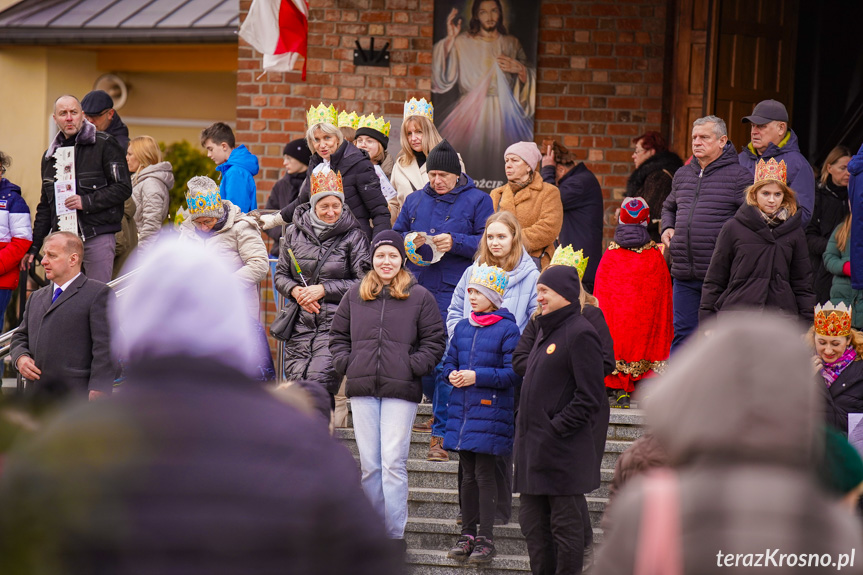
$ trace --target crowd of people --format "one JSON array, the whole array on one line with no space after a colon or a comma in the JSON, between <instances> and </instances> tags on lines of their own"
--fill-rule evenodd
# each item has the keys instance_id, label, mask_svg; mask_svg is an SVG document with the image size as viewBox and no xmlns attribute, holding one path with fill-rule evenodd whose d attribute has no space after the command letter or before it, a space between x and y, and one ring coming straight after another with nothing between
<instances>
[{"instance_id":1,"label":"crowd of people","mask_svg":"<svg viewBox=\"0 0 863 575\"><path fill-rule=\"evenodd\" d=\"M139 401L154 411L138 414L142 429L181 415L155 406L172 395L135 394L186 356L226 366L238 378L272 383L279 366L334 427L346 426L346 397L350 400L364 493L395 549L404 553L408 503L407 463L412 431L430 434L427 460L441 463L457 452L461 533L447 556L472 565L487 565L495 557L494 526L511 522L513 493L520 494L519 521L534 573L578 573L593 560L593 534L585 495L598 488L611 408L630 409L634 394L655 378L656 434L649 448L663 455L645 467L686 465L706 453L728 454L730 445L777 453L756 472L770 478L776 467L800 470L821 465L817 431L827 426L842 444L863 404L863 339L851 269L849 186L859 156L840 145L827 158L818 178L801 153L784 105L772 100L759 103L748 117L752 141L738 154L722 118L710 115L693 121L691 155L685 162L670 150L659 132L647 132L632 140L634 168L618 211L613 239L603 252L603 193L597 177L560 142L514 142L499 157L508 181L488 194L477 187L459 152L435 129L433 105L424 99L405 101L397 156L388 154L390 124L380 117L339 111L325 103L308 108L306 134L283 147L284 177L275 184L263 210L257 210L258 160L223 122L202 130L201 145L222 175L219 183L200 175L185 182L187 209L173 239L163 228L174 176L153 137L129 137L107 94L94 92L82 100L64 95L55 102L54 118L60 130L42 159L43 188L33 225L19 189L3 177L11 161L0 153L0 234L0 305L5 306L23 268L39 254L49 285L31 296L11 345L12 362L27 382L27 398L49 408L73 397L125 396L119 415ZM732 431L718 439L722 425L704 426L730 393L721 382L757 386L742 377L780 366L800 388L768 408L755 399L726 423ZM631 554L607 555L599 570L630 573L645 540L637 516L650 493L636 489L614 501L609 541L629 541ZM124 269L165 273L177 267L135 305L117 304L105 284ZM270 271L282 304L272 325L260 322L260 287ZM180 282L193 271L229 284L222 304ZM805 374L782 354L805 347L779 336L810 326ZM796 410L781 441L759 431L779 408ZM710 344L729 348L704 380L693 384ZM160 442L213 427L204 415L186 426L170 427ZM232 401L265 401L226 389L211 405L215 417ZM667 540L699 554L701 547L687 545L689 515L700 511L686 508L679 519L684 531ZM658 490L688 489L688 474L654 478ZM780 501L754 489L745 496L761 514ZM199 331L157 325L170 308ZM785 320L735 320L738 310L785 315ZM840 491L855 504L863 479L861 475ZM729 357L751 355L758 346L771 351L729 367ZM431 402L433 418L417 422L417 404ZM787 494L801 493L806 481L787 476ZM274 363L266 332L285 343ZM731 483L750 471L726 468ZM112 307L135 328L109 319ZM203 371L230 388L229 376ZM202 392L193 384L181 405ZM654 460L630 453L622 462ZM192 258L208 262L179 271Z\"/></svg>"}]
</instances>

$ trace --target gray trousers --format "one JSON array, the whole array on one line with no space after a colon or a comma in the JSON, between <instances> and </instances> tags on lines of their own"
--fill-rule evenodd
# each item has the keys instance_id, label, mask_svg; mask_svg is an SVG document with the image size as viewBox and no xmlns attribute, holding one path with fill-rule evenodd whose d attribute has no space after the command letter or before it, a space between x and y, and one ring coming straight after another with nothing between
<instances>
[{"instance_id":1,"label":"gray trousers","mask_svg":"<svg viewBox=\"0 0 863 575\"><path fill-rule=\"evenodd\" d=\"M88 278L100 281L106 283L110 282L112 278L116 241L114 233L101 234L89 239L84 242L83 272Z\"/></svg>"}]
</instances>

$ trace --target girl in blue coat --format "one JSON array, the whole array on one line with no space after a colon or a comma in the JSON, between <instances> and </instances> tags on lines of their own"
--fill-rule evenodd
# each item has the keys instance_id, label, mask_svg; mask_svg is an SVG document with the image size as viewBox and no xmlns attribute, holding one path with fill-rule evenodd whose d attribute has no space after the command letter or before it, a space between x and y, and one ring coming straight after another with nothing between
<instances>
[{"instance_id":1,"label":"girl in blue coat","mask_svg":"<svg viewBox=\"0 0 863 575\"><path fill-rule=\"evenodd\" d=\"M511 454L514 434L514 389L520 378L512 368L512 354L521 336L514 316L505 309L499 309L508 280L506 272L500 268L482 265L476 268L467 287L472 313L456 325L443 366L443 375L454 387L450 396L444 444L445 449L458 451L461 476L462 535L449 553L449 557L475 564L488 563L494 555L493 530L497 491L495 475L495 457Z\"/></svg>"}]
</instances>

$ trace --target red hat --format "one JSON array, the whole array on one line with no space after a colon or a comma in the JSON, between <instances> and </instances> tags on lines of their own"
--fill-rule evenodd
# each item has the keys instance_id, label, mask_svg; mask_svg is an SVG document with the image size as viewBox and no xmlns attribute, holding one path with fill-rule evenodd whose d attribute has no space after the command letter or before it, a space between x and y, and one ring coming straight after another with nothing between
<instances>
[{"instance_id":1,"label":"red hat","mask_svg":"<svg viewBox=\"0 0 863 575\"><path fill-rule=\"evenodd\" d=\"M647 227L650 216L650 210L646 201L640 197L625 198L620 208L619 220L619 224L623 225L632 224L638 224Z\"/></svg>"}]
</instances>

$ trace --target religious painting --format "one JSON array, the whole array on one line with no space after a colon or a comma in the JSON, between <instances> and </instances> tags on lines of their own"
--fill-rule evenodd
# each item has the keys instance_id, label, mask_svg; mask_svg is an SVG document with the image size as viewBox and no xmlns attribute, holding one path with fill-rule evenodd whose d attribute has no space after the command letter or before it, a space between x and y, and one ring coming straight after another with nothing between
<instances>
[{"instance_id":1,"label":"religious painting","mask_svg":"<svg viewBox=\"0 0 863 575\"><path fill-rule=\"evenodd\" d=\"M434 121L439 131L461 155L468 174L476 181L477 186L488 191L505 183L504 166L504 152L509 145L519 141L533 141L537 72L537 51L540 2L512 0L436 0L435 5L434 45L432 67L432 100L435 108Z\"/></svg>"}]
</instances>

